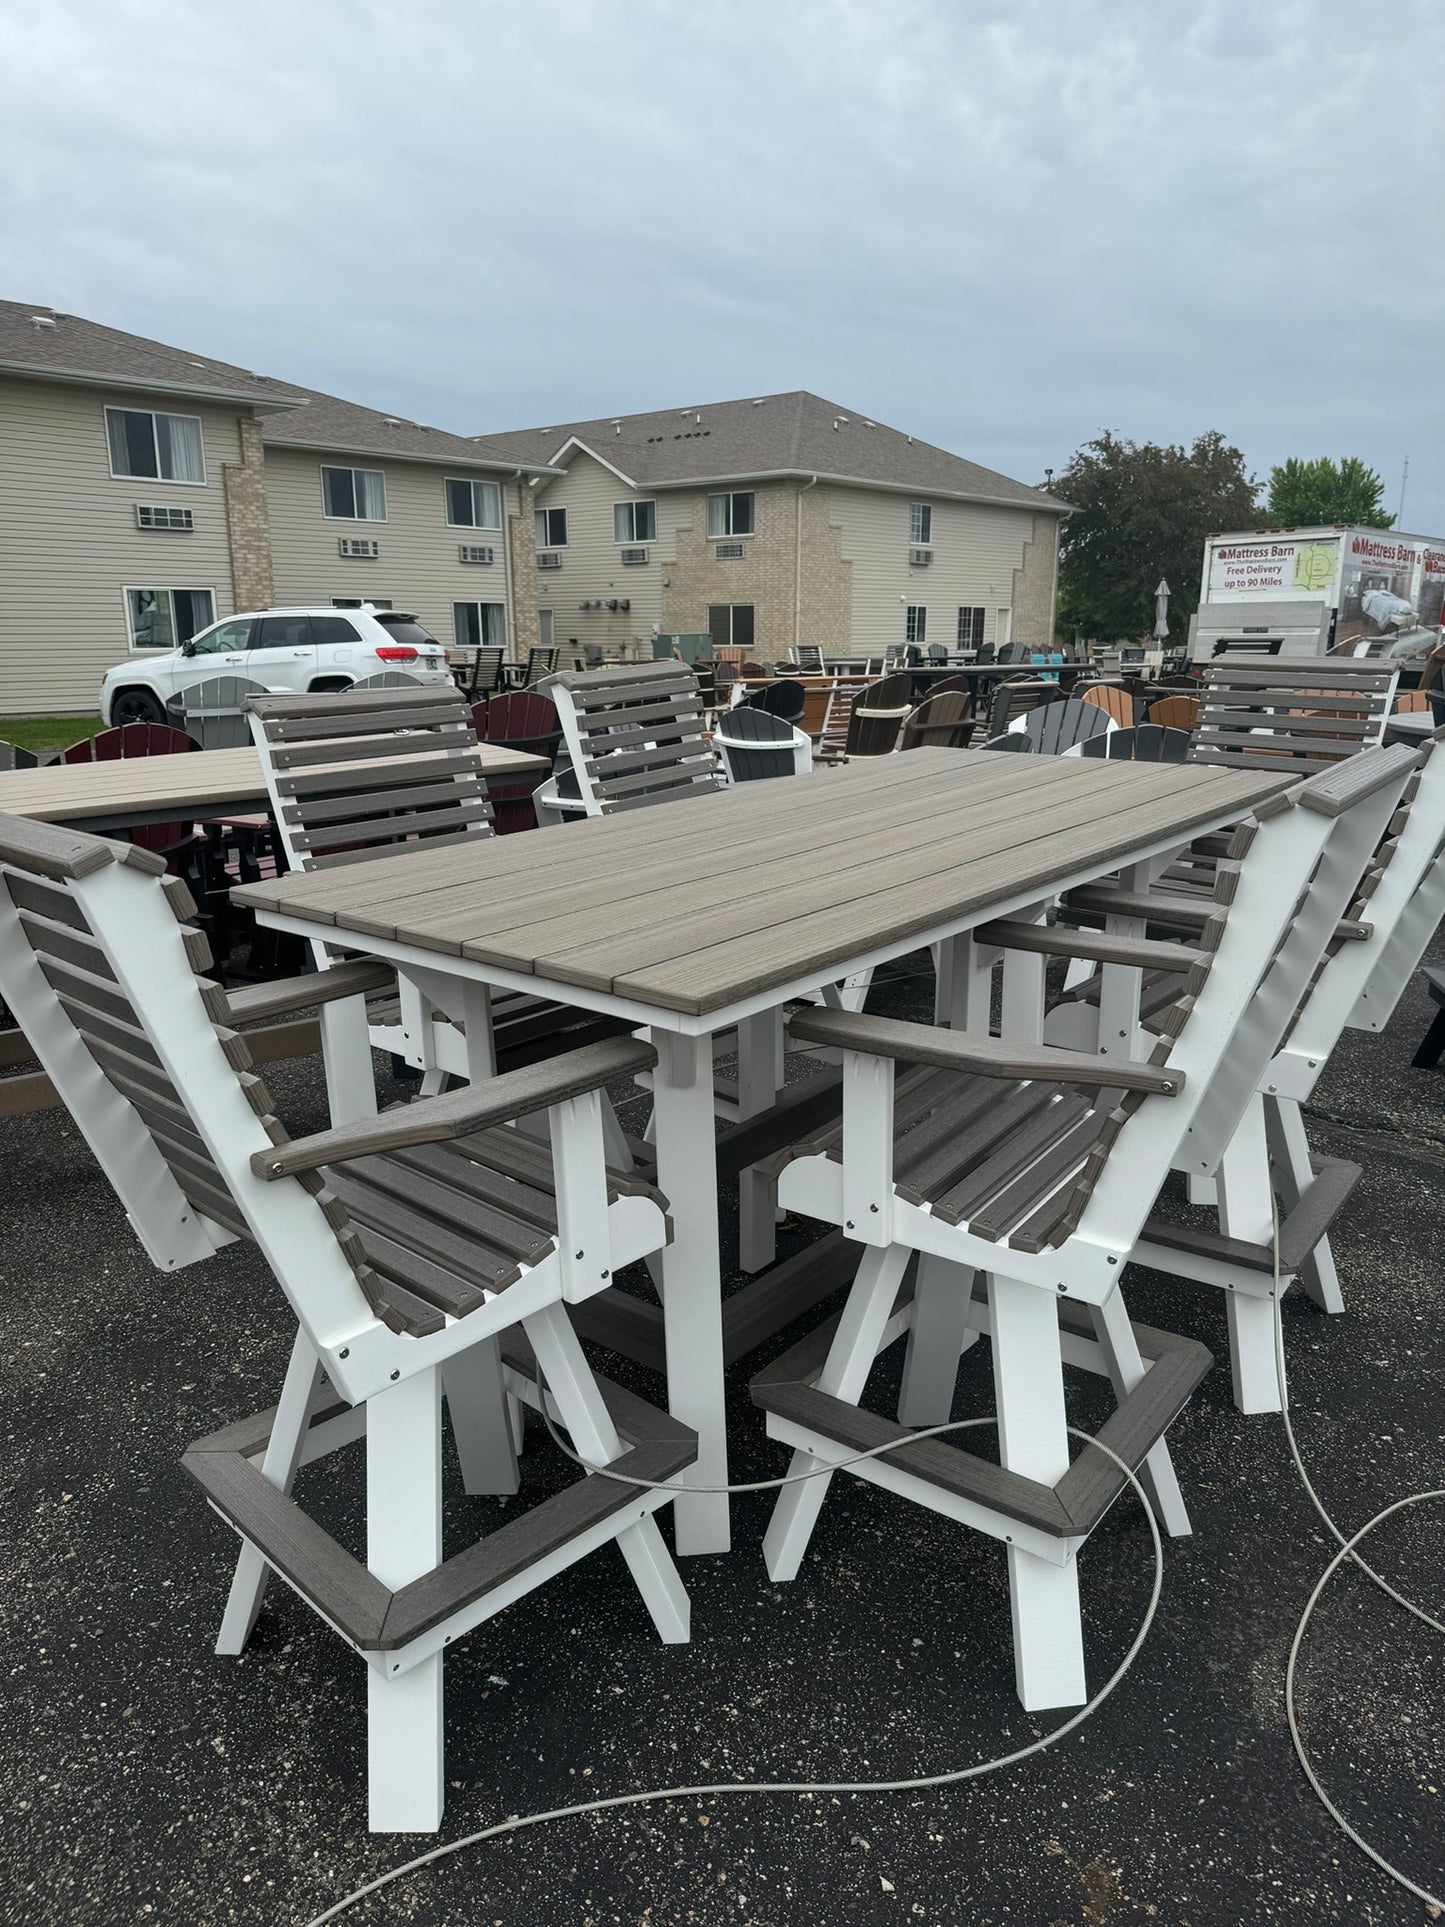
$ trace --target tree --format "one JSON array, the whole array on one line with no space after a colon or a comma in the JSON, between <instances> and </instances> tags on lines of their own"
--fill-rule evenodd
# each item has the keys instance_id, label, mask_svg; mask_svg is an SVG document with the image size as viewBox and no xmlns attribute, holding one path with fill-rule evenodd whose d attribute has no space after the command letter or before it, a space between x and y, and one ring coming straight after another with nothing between
<instances>
[{"instance_id":1,"label":"tree","mask_svg":"<svg viewBox=\"0 0 1445 1927\"><path fill-rule=\"evenodd\" d=\"M1205 537L1214 533L1258 525L1257 483L1245 472L1242 453L1213 430L1198 437L1191 448L1134 443L1105 433L1079 448L1050 490L1076 509L1061 529L1059 622L1069 634L1112 640L1138 637L1153 629L1155 588L1162 577L1169 582L1171 630L1180 632L1197 605Z\"/></svg>"},{"instance_id":2,"label":"tree","mask_svg":"<svg viewBox=\"0 0 1445 1927\"><path fill-rule=\"evenodd\" d=\"M1382 528L1392 528L1395 518L1384 511L1382 501L1384 486L1380 475L1356 457L1344 457L1337 463L1326 456L1313 460L1291 459L1271 469L1268 506L1271 522L1280 527L1302 527L1341 524Z\"/></svg>"}]
</instances>

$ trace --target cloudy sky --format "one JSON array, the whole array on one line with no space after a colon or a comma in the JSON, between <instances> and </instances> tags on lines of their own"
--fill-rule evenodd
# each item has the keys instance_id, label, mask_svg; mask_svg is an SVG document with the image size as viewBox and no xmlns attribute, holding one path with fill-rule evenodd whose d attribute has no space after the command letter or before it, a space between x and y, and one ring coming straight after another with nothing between
<instances>
[{"instance_id":1,"label":"cloudy sky","mask_svg":"<svg viewBox=\"0 0 1445 1927\"><path fill-rule=\"evenodd\" d=\"M1383 472L1392 509L1409 456L1405 527L1445 534L1445 442L1441 419L1445 5L1428 0L833 0L48 0L0 0L6 110L0 123L0 295L54 306L465 433L805 387L1031 482L1099 430L1171 442L1220 428L1260 474L1288 454L1357 453Z\"/></svg>"}]
</instances>

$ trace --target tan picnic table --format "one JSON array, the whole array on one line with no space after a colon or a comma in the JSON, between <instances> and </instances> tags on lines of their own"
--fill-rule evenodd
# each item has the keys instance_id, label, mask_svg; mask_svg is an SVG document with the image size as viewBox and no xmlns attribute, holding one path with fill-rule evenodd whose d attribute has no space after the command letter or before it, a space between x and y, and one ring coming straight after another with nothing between
<instances>
[{"instance_id":1,"label":"tan picnic table","mask_svg":"<svg viewBox=\"0 0 1445 1927\"><path fill-rule=\"evenodd\" d=\"M215 817L254 812L267 806L266 784L255 748L247 747L67 764L0 772L0 812L69 825L98 832L171 822L195 816ZM489 778L548 769L547 758L481 742L479 752L482 769Z\"/></svg>"},{"instance_id":2,"label":"tan picnic table","mask_svg":"<svg viewBox=\"0 0 1445 1927\"><path fill-rule=\"evenodd\" d=\"M959 971L969 930L990 918L1017 914L1121 867L1165 858L1195 835L1232 824L1290 778L1256 770L926 749L860 761L824 779L749 785L654 809L589 819L536 837L478 840L244 886L234 893L265 924L386 957L404 969L548 996L648 1026L659 1054L654 1085L658 1185L668 1198L674 1237L663 1255L663 1346L671 1410L700 1435L699 1461L683 1485L725 1483L724 1330L719 1261L713 1034L738 1028L740 1060L772 1067L782 1005L909 951L939 944L945 972ZM727 1497L697 1492L677 1502L677 1544L685 1552L725 1551L730 1534ZM657 1308L626 1299L630 1319Z\"/></svg>"}]
</instances>

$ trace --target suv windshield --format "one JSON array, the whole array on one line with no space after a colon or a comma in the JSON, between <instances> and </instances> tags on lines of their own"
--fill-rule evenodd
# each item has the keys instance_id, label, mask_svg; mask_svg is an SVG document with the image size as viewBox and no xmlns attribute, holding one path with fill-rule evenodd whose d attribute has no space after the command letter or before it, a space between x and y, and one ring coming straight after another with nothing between
<instances>
[{"instance_id":1,"label":"suv windshield","mask_svg":"<svg viewBox=\"0 0 1445 1927\"><path fill-rule=\"evenodd\" d=\"M436 646L436 639L419 624L414 617L377 612L375 620L384 627L395 641L402 644Z\"/></svg>"}]
</instances>

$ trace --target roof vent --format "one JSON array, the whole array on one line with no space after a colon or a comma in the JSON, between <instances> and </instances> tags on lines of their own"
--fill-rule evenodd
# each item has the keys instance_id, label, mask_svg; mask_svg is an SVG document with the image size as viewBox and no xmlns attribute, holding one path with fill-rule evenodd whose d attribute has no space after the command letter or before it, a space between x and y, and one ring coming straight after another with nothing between
<instances>
[{"instance_id":1,"label":"roof vent","mask_svg":"<svg viewBox=\"0 0 1445 1927\"><path fill-rule=\"evenodd\" d=\"M751 403L752 406L760 406L764 405L764 398L755 398Z\"/></svg>"},{"instance_id":2,"label":"roof vent","mask_svg":"<svg viewBox=\"0 0 1445 1927\"><path fill-rule=\"evenodd\" d=\"M47 329L54 330L58 324L53 316L36 314L31 316L32 325L37 329Z\"/></svg>"},{"instance_id":3,"label":"roof vent","mask_svg":"<svg viewBox=\"0 0 1445 1927\"><path fill-rule=\"evenodd\" d=\"M387 415L382 418L385 425L392 426L401 426L405 424L402 418L398 418Z\"/></svg>"},{"instance_id":4,"label":"roof vent","mask_svg":"<svg viewBox=\"0 0 1445 1927\"><path fill-rule=\"evenodd\" d=\"M850 425L850 418L840 416L833 419L832 427L835 431L844 425Z\"/></svg>"}]
</instances>

